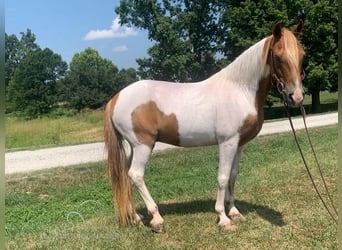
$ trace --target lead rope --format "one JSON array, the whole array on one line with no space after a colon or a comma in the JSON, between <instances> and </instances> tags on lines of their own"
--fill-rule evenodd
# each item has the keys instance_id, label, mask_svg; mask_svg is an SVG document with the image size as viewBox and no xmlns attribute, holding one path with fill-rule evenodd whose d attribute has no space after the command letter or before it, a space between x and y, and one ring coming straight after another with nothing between
<instances>
[{"instance_id":1,"label":"lead rope","mask_svg":"<svg viewBox=\"0 0 342 250\"><path fill-rule=\"evenodd\" d=\"M312 144L311 140L306 123L306 114L305 110L303 106L300 106L300 109L302 114L304 125L309 143L314 156L315 161L320 174L321 179L324 185L325 190L328 196L330 202L335 212L336 216L338 216L338 213L336 208L331 197L330 192L329 192L324 178L322 172L320 165L318 161L317 156Z\"/></svg>"},{"instance_id":2,"label":"lead rope","mask_svg":"<svg viewBox=\"0 0 342 250\"><path fill-rule=\"evenodd\" d=\"M284 106L287 113L287 114L295 140L296 143L300 153L306 169L311 181L314 188L325 208L329 214L337 225L337 221L328 207L317 187L315 183L309 168L306 161L298 140L293 124L292 120L290 115L289 108L286 102L284 102ZM338 215L335 206L334 206L330 195L328 191L322 174L320 170L322 180L323 178L324 185L328 194L328 196L335 211L336 215ZM307 130L305 119L305 111L303 107L301 105L301 109L304 121L306 132ZM309 139L312 149L314 152L311 142L311 140ZM315 155L316 160L318 159ZM318 160L316 163L318 164ZM318 166L319 170L320 168L318 165ZM307 134L308 136L308 131ZM309 136L307 137L310 138Z\"/></svg>"}]
</instances>

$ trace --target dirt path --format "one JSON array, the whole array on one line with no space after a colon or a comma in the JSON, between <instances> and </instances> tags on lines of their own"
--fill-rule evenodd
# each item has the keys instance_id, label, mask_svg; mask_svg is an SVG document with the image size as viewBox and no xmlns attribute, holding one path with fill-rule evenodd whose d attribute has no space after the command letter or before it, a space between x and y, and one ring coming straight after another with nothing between
<instances>
[{"instance_id":1,"label":"dirt path","mask_svg":"<svg viewBox=\"0 0 342 250\"><path fill-rule=\"evenodd\" d=\"M51 148L35 150L29 150L13 152L9 152L5 154L5 173L8 174L22 172L26 172L48 168L78 164L90 162L97 162L105 159L104 148L104 143L100 142L98 143L84 144L80 145ZM338 123L338 113L327 114L307 117L307 123L308 127L313 127L324 126ZM288 120L269 122L265 122L261 131L258 136L289 131L291 130ZM170 148L174 148L174 146L162 143L157 143L155 147L154 151L164 150ZM303 123L301 118L293 119L295 129L300 129L304 128Z\"/></svg>"}]
</instances>

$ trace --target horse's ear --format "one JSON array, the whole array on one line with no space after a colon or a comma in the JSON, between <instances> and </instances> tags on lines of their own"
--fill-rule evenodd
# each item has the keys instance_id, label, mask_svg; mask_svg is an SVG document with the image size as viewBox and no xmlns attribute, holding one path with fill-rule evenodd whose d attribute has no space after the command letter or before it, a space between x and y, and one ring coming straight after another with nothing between
<instances>
[{"instance_id":1,"label":"horse's ear","mask_svg":"<svg viewBox=\"0 0 342 250\"><path fill-rule=\"evenodd\" d=\"M272 35L273 33L274 38L276 41L280 39L281 35L282 26L280 22L278 22L278 24L277 22L273 28Z\"/></svg>"},{"instance_id":2,"label":"horse's ear","mask_svg":"<svg viewBox=\"0 0 342 250\"><path fill-rule=\"evenodd\" d=\"M303 25L303 21L304 20L300 19L296 27L293 31L294 34L297 38L301 32L302 32L304 24Z\"/></svg>"}]
</instances>

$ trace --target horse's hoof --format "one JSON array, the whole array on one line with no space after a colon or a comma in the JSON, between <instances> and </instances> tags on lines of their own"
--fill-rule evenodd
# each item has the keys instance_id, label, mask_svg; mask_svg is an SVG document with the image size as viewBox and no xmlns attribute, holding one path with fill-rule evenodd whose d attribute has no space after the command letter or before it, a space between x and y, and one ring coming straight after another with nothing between
<instances>
[{"instance_id":1,"label":"horse's hoof","mask_svg":"<svg viewBox=\"0 0 342 250\"><path fill-rule=\"evenodd\" d=\"M232 224L230 225L225 225L224 228L225 230L234 231L238 229L238 227L236 225Z\"/></svg>"},{"instance_id":2,"label":"horse's hoof","mask_svg":"<svg viewBox=\"0 0 342 250\"><path fill-rule=\"evenodd\" d=\"M144 217L143 215L136 213L135 216L134 224L139 225L144 225L143 221Z\"/></svg>"},{"instance_id":3,"label":"horse's hoof","mask_svg":"<svg viewBox=\"0 0 342 250\"><path fill-rule=\"evenodd\" d=\"M244 216L240 214L235 214L233 215L228 216L232 219L230 220L233 220L234 222L241 221L245 221L246 220Z\"/></svg>"},{"instance_id":4,"label":"horse's hoof","mask_svg":"<svg viewBox=\"0 0 342 250\"><path fill-rule=\"evenodd\" d=\"M226 230L233 231L237 229L238 227L235 225L229 220L226 220L218 222L218 226L223 229Z\"/></svg>"},{"instance_id":5,"label":"horse's hoof","mask_svg":"<svg viewBox=\"0 0 342 250\"><path fill-rule=\"evenodd\" d=\"M225 230L232 231L234 231L238 229L238 227L236 225L232 224L227 224L225 225L219 225L220 227L221 228Z\"/></svg>"},{"instance_id":6,"label":"horse's hoof","mask_svg":"<svg viewBox=\"0 0 342 250\"><path fill-rule=\"evenodd\" d=\"M153 231L155 233L164 233L165 231L165 227L163 223L157 223L159 224L151 225L152 232Z\"/></svg>"}]
</instances>

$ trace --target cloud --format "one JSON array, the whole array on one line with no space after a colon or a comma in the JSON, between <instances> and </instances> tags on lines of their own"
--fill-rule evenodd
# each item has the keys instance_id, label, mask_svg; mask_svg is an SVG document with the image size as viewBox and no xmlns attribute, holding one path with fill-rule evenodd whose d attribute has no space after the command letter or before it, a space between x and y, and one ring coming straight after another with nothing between
<instances>
[{"instance_id":1,"label":"cloud","mask_svg":"<svg viewBox=\"0 0 342 250\"><path fill-rule=\"evenodd\" d=\"M84 38L84 40L93 40L102 39L115 38L119 38L131 36L135 36L138 34L137 31L133 30L132 28L128 27L125 25L120 25L120 19L121 18L117 17L112 21L112 25L109 29L97 30L92 30L87 33Z\"/></svg>"},{"instance_id":2,"label":"cloud","mask_svg":"<svg viewBox=\"0 0 342 250\"><path fill-rule=\"evenodd\" d=\"M117 46L113 48L113 51L116 52L123 52L128 50L128 47L125 45L121 45L123 46Z\"/></svg>"}]
</instances>

